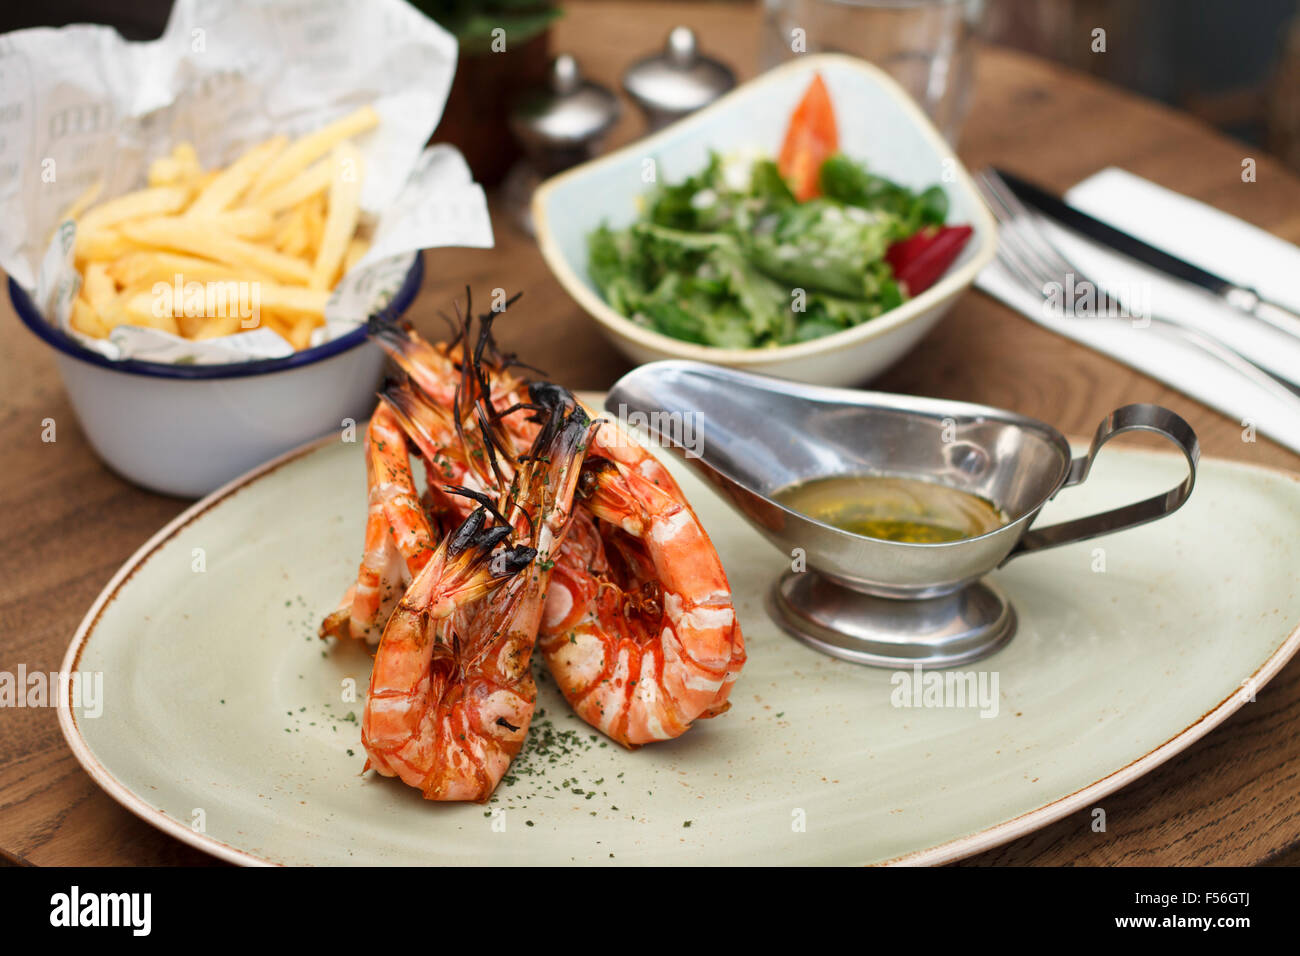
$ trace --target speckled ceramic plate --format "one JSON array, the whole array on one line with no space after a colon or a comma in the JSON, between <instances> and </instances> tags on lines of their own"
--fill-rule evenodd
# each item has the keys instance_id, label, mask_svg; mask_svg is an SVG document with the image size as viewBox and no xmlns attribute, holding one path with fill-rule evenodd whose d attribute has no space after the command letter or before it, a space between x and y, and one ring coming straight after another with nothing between
<instances>
[{"instance_id":1,"label":"speckled ceramic plate","mask_svg":"<svg viewBox=\"0 0 1300 956\"><path fill-rule=\"evenodd\" d=\"M570 716L554 687L544 682L530 743L489 806L429 804L397 781L360 774L359 701L344 700L349 685L364 695L370 660L362 650L322 646L313 632L355 570L365 513L361 445L330 440L278 459L193 506L142 547L115 576L80 625L64 669L103 673L102 714L60 702L60 724L75 754L97 783L126 807L167 833L229 861L298 864L689 863L939 863L986 849L1088 806L1182 750L1246 703L1300 646L1300 480L1293 474L1205 460L1191 502L1171 518L1115 537L1023 558L994 575L1020 610L1020 632L1005 649L970 669L992 706L898 706L915 699L902 677L824 657L780 633L763 611L764 596L785 560L673 461L729 572L751 655L726 714L674 741L627 753ZM1107 446L1088 481L1048 506L1048 521L1167 488L1183 475L1181 458Z\"/></svg>"}]
</instances>

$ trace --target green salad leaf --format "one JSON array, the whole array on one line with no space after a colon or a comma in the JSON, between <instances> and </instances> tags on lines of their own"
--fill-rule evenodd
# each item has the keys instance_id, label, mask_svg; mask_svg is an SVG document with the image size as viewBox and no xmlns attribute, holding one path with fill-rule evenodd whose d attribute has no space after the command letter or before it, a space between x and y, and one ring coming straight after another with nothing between
<instances>
[{"instance_id":1,"label":"green salad leaf","mask_svg":"<svg viewBox=\"0 0 1300 956\"><path fill-rule=\"evenodd\" d=\"M948 215L948 198L941 186L935 185L918 194L887 179L868 172L865 166L857 163L840 153L827 159L820 172L820 185L825 196L848 205L892 213L903 223L908 235L925 225L943 225Z\"/></svg>"},{"instance_id":2,"label":"green salad leaf","mask_svg":"<svg viewBox=\"0 0 1300 956\"><path fill-rule=\"evenodd\" d=\"M722 158L714 153L703 170L677 183L657 185L645 198L643 216L625 229L602 226L589 234L589 276L613 308L641 325L688 342L739 350L807 341L866 322L899 305L905 297L884 258L889 246L928 225L942 224L947 216L947 196L938 185L917 193L874 174L841 154L827 159L820 172L823 197L799 203L773 161L764 158L751 164L745 187L737 188Z\"/></svg>"}]
</instances>

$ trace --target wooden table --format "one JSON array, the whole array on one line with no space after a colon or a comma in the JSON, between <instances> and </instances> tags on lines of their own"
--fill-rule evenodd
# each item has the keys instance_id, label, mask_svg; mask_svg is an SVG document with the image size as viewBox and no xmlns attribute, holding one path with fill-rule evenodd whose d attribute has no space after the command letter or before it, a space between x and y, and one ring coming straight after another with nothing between
<instances>
[{"instance_id":1,"label":"wooden table","mask_svg":"<svg viewBox=\"0 0 1300 956\"><path fill-rule=\"evenodd\" d=\"M78 428L47 349L19 325L5 296L0 317L0 448L5 449L0 484L0 670L55 670L80 618L121 561L188 503L143 492L113 475L97 460ZM1300 241L1300 183L1267 157L1162 107L1032 58L988 48L980 58L975 103L959 151L970 168L994 162L1025 170L1057 190L1113 163L1246 219L1291 241ZM1201 742L1136 783L1102 801L1110 826L1106 835L1093 834L1086 811L969 861L990 864L1249 864L1300 860L1300 661L1292 663L1247 706ZM1109 409L1136 400L1164 403L1192 421L1208 454L1297 470L1300 458L1269 442L1242 443L1240 425L1130 369L1037 327L980 293L971 292L916 350L926 361L907 361L875 384L882 389L994 404L1045 419L1068 433L1086 434ZM0 710L0 854L36 864L205 864L211 859L147 826L101 792L73 759L58 730L54 710ZM525 299L501 329L503 342L573 388L605 388L628 368L549 274L533 244L499 217L495 250L440 250L427 253L428 279L411 315L425 329L435 329L434 313L465 287L526 289ZM755 72L756 11L730 4L577 3L555 31L554 49L577 52L590 75L612 87L631 56L651 48L679 21L693 25L705 47L726 57L746 78ZM636 136L641 122L629 107L614 136L616 143ZM1258 158L1258 182L1243 185L1239 169L1246 154ZM42 418L58 421L57 443L41 442Z\"/></svg>"}]
</instances>

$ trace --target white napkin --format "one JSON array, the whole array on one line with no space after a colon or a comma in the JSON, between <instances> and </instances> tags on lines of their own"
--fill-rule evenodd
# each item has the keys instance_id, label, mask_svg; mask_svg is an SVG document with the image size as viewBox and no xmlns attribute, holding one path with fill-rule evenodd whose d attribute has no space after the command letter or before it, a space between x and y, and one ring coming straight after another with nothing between
<instances>
[{"instance_id":1,"label":"white napkin","mask_svg":"<svg viewBox=\"0 0 1300 956\"><path fill-rule=\"evenodd\" d=\"M1300 379L1300 341L1240 313L1196 288L1180 283L1042 219L1049 236L1082 273L1119 297L1137 317L1131 320L1063 318L1052 316L1040 296L1027 292L996 260L979 273L975 285L1039 324L1126 363L1241 422L1244 435L1251 427L1300 453L1300 414L1235 370L1161 328L1143 322L1141 315L1166 316L1215 335L1254 361ZM1108 168L1082 181L1065 194L1070 204L1152 245L1292 308L1300 307L1300 290L1293 280L1300 275L1300 249L1234 217L1117 168ZM1254 183L1242 183L1241 189L1267 188Z\"/></svg>"}]
</instances>

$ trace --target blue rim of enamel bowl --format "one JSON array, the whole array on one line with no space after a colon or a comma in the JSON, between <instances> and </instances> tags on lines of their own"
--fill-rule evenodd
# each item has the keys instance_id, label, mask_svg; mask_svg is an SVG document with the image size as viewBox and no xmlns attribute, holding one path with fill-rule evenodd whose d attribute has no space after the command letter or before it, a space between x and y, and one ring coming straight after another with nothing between
<instances>
[{"instance_id":1,"label":"blue rim of enamel bowl","mask_svg":"<svg viewBox=\"0 0 1300 956\"><path fill-rule=\"evenodd\" d=\"M151 377L177 379L220 379L244 377L294 369L324 360L363 344L367 338L367 327L364 322L356 329L326 343L279 358L207 365L190 365L144 361L132 359L113 360L83 346L68 334L45 320L25 290L10 277L8 283L11 301L21 321L34 334L55 349L75 359L110 370ZM371 318L390 321L401 315L413 303L422 283L424 270L422 253L417 252L399 288L388 304Z\"/></svg>"}]
</instances>

